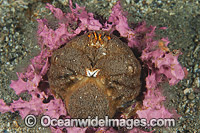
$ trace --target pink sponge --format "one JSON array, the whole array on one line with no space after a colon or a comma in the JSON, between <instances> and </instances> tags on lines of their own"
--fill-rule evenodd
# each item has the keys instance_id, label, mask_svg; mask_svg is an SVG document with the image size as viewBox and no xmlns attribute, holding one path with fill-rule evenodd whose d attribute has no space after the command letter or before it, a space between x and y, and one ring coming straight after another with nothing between
<instances>
[{"instance_id":1,"label":"pink sponge","mask_svg":"<svg viewBox=\"0 0 200 133\"><path fill-rule=\"evenodd\" d=\"M148 122L149 120L150 122L150 119L154 118L158 119L159 118L171 118L172 116L172 114L164 107L163 102L165 99L164 95L163 97L159 89L158 88L156 89L148 89L147 93L145 95L145 99L143 101L143 108L142 110L138 110L137 113L140 119L141 118L146 118Z\"/></svg>"},{"instance_id":2,"label":"pink sponge","mask_svg":"<svg viewBox=\"0 0 200 133\"><path fill-rule=\"evenodd\" d=\"M157 41L153 39L156 27L153 26L147 27L145 22L141 23L135 29L131 29L128 25L126 13L122 11L119 0L113 8L110 16L107 22L101 24L98 20L94 19L93 14L86 11L84 7L81 7L76 4L76 8L73 10L71 0L69 0L71 13L64 13L59 9L49 4L46 7L51 10L51 11L58 20L58 28L54 30L48 27L48 21L45 19L38 19L38 42L42 49L40 54L32 59L30 64L25 73L18 73L18 81L12 81L10 87L14 89L17 94L27 91L32 97L30 101L25 101L21 99L15 101L9 106L5 104L3 100L0 100L0 109L1 113L18 111L24 120L26 115L30 114L39 115L41 114L48 115L52 118L58 118L62 115L66 116L66 109L61 99L51 98L51 94L48 87L41 88L39 84L47 82L42 78L47 72L49 68L48 58L52 56L52 51L59 48L62 45L66 43L82 31L85 32L88 30L103 30L112 32L116 30L121 34L119 35L128 39L128 46L138 49L141 54L141 60L147 68L149 73L146 79L146 84L147 92L144 93L145 97L142 109L136 112L140 118L146 118L148 121L152 118L170 118L174 116L162 105L165 100L165 98L158 87L158 83L168 80L170 85L174 85L184 78L184 72L178 61L178 57L181 53L175 54L170 52L167 46L169 42L166 38ZM65 129L70 132L85 132L87 128L82 128L73 127ZM95 130L101 132L118 132L111 128L100 128ZM63 128L50 127L53 132L61 132ZM129 132L145 132L135 128ZM48 98L49 102L43 102ZM78 27L76 28L71 28L71 26Z\"/></svg>"},{"instance_id":3,"label":"pink sponge","mask_svg":"<svg viewBox=\"0 0 200 133\"><path fill-rule=\"evenodd\" d=\"M1 113L10 112L8 111L13 112L14 112L12 107L7 105L6 104L4 101L5 100L0 99L0 111Z\"/></svg>"},{"instance_id":4,"label":"pink sponge","mask_svg":"<svg viewBox=\"0 0 200 133\"><path fill-rule=\"evenodd\" d=\"M149 42L148 46L142 51L142 55L141 58L148 66L151 71L152 72L151 77L155 79L157 83L162 81L159 80L162 74L166 76L168 80L170 85L174 85L184 78L185 74L179 62L178 61L178 57L181 53L180 52L175 54L174 54L168 50L167 46L169 42L167 38L164 38L159 41L157 41ZM157 78L158 76L159 78L159 79ZM158 45L155 45L156 44Z\"/></svg>"}]
</instances>

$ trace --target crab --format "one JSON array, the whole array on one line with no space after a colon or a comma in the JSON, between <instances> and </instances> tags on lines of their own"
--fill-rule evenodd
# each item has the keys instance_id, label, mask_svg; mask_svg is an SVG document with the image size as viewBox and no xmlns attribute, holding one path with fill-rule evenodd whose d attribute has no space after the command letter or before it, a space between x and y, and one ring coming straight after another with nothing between
<instances>
[{"instance_id":1,"label":"crab","mask_svg":"<svg viewBox=\"0 0 200 133\"><path fill-rule=\"evenodd\" d=\"M108 32L102 31L92 31L77 37L73 39L61 48L54 51L51 60L51 65L48 74L48 78L50 86L51 91L56 95L62 98L66 106L67 111L72 118L88 118L89 115L92 118L96 117L103 118L106 116L113 118L117 112L121 112L123 117L129 117L132 112L134 112L132 105L135 101L136 97L139 95L141 88L140 76L141 72L141 66L139 62L130 48L116 36Z\"/></svg>"}]
</instances>

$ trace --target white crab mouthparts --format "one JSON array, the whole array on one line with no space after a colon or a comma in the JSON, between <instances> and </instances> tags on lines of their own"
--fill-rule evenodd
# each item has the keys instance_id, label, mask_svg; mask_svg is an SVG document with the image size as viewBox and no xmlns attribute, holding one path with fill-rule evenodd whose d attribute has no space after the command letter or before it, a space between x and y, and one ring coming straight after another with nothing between
<instances>
[{"instance_id":1,"label":"white crab mouthparts","mask_svg":"<svg viewBox=\"0 0 200 133\"><path fill-rule=\"evenodd\" d=\"M96 77L100 70L101 69L97 69L91 70L86 68L86 76L91 77Z\"/></svg>"}]
</instances>

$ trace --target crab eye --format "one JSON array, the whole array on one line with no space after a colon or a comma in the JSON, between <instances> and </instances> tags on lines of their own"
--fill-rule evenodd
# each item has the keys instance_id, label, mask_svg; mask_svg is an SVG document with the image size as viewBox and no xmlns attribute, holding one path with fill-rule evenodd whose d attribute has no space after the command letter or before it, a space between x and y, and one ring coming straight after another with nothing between
<instances>
[{"instance_id":1,"label":"crab eye","mask_svg":"<svg viewBox=\"0 0 200 133\"><path fill-rule=\"evenodd\" d=\"M59 55L55 55L53 58L53 63L56 63L58 61L59 57Z\"/></svg>"},{"instance_id":2,"label":"crab eye","mask_svg":"<svg viewBox=\"0 0 200 133\"><path fill-rule=\"evenodd\" d=\"M89 43L88 46L91 46L97 48L101 48L105 47L106 44L109 39L110 41L111 37L110 36L105 34L106 33L95 32L91 32L93 33L90 33L87 35L89 39Z\"/></svg>"}]
</instances>

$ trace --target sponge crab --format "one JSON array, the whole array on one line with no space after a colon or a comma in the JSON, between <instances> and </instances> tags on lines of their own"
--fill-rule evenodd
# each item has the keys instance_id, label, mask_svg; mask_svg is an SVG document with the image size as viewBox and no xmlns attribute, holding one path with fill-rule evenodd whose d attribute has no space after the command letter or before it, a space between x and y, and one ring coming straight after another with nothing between
<instances>
[{"instance_id":1,"label":"sponge crab","mask_svg":"<svg viewBox=\"0 0 200 133\"><path fill-rule=\"evenodd\" d=\"M111 119L115 114L116 112L120 111L124 116L128 117L131 112L135 112L130 103L133 103L140 92L141 85L140 80L141 67L139 62L136 58L131 49L118 38L114 35L104 31L93 31L77 37L71 40L68 44L61 48L54 51L51 60L51 64L50 69L48 74L48 78L51 90L54 94L58 94L63 100L69 113L72 118L88 118L88 116L93 118L97 116L100 118L103 118L108 115Z\"/></svg>"}]
</instances>

